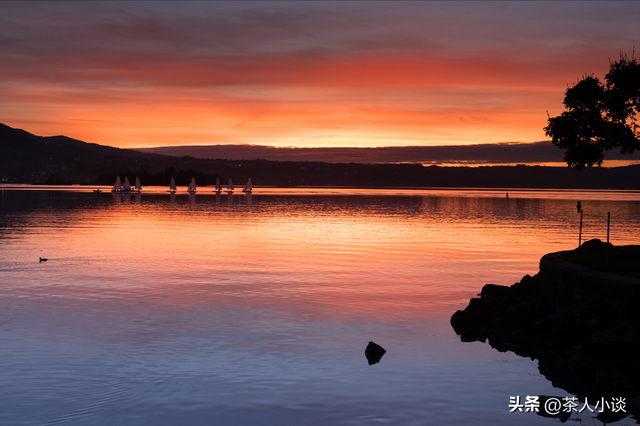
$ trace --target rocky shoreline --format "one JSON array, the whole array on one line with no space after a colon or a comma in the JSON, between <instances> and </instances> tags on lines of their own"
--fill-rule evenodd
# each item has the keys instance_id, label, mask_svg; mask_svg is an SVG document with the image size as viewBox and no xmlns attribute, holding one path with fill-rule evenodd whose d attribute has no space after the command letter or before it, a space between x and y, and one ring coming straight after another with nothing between
<instances>
[{"instance_id":1,"label":"rocky shoreline","mask_svg":"<svg viewBox=\"0 0 640 426\"><path fill-rule=\"evenodd\" d=\"M556 386L563 389L583 400L595 401L605 397L624 397L626 401L626 413L603 413L598 417L604 421L615 421L629 414L640 419L640 246L616 246L592 239L575 250L548 254L541 259L539 273L532 277L528 275L510 287L492 284L484 285L478 299L474 297L463 311L458 311L451 317L451 325L462 341L486 341L498 351L511 351L519 355L538 360L540 372Z\"/></svg>"}]
</instances>

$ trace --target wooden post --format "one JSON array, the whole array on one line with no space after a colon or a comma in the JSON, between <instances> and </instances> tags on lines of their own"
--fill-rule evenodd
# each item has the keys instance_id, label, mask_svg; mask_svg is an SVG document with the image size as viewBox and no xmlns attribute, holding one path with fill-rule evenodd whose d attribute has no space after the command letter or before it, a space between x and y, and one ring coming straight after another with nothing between
<instances>
[{"instance_id":1,"label":"wooden post","mask_svg":"<svg viewBox=\"0 0 640 426\"><path fill-rule=\"evenodd\" d=\"M578 247L580 247L581 243L582 226L583 220L583 210L581 210L580 213L580 220L579 237L579 243Z\"/></svg>"},{"instance_id":2,"label":"wooden post","mask_svg":"<svg viewBox=\"0 0 640 426\"><path fill-rule=\"evenodd\" d=\"M608 212L607 231L607 239L606 254L605 265L608 269L609 263L609 239L610 219L610 212Z\"/></svg>"}]
</instances>

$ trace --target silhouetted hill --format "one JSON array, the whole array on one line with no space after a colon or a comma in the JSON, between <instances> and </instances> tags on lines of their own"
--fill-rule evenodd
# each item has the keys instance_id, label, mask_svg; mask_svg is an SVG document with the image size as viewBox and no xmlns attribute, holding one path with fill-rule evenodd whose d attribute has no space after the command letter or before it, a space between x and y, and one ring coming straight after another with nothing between
<instances>
[{"instance_id":1,"label":"silhouetted hill","mask_svg":"<svg viewBox=\"0 0 640 426\"><path fill-rule=\"evenodd\" d=\"M576 189L640 189L640 165L614 168L597 168L580 171L562 167L518 166L477 167L425 167L419 164L385 164L331 163L303 161L293 162L258 160L235 160L201 159L144 153L87 143L63 136L41 137L0 124L0 177L11 183L90 184L112 184L117 176L128 176L131 181L138 175L144 185L167 185L173 175L179 185L187 185L193 175L199 186L214 184L217 176L225 183L230 176L237 183L243 183L250 177L255 185L294 186L421 187L561 188Z\"/></svg>"},{"instance_id":2,"label":"silhouetted hill","mask_svg":"<svg viewBox=\"0 0 640 426\"><path fill-rule=\"evenodd\" d=\"M180 177L188 183L194 173L204 180L206 172L211 170L210 161L194 159L190 157L179 158L154 154L147 154L135 151L87 143L63 136L42 137L34 135L23 130L0 124L0 177L14 183L38 183L61 184L79 183L84 184L112 184L116 176L140 174L148 178L146 184L153 184L150 180L168 169L169 176L166 181L156 182L163 185L168 182L172 174Z\"/></svg>"},{"instance_id":3,"label":"silhouetted hill","mask_svg":"<svg viewBox=\"0 0 640 426\"><path fill-rule=\"evenodd\" d=\"M317 161L333 163L348 163L355 160L360 163L374 164L385 163L422 163L426 165L451 164L464 165L538 163L557 163L558 167L564 165L564 153L548 141L529 143L503 143L468 145L436 146L400 146L378 147L330 147L322 148L282 147L251 145L170 146L150 148L136 148L141 152L178 156L189 156L206 159L263 159L273 161ZM606 161L615 160L640 160L640 151L624 155L613 151L607 152Z\"/></svg>"}]
</instances>

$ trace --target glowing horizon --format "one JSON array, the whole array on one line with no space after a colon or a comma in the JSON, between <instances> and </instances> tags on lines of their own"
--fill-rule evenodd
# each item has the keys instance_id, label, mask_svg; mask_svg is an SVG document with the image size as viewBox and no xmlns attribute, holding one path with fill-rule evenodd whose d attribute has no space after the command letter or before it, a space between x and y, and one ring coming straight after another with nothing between
<instances>
[{"instance_id":1,"label":"glowing horizon","mask_svg":"<svg viewBox=\"0 0 640 426\"><path fill-rule=\"evenodd\" d=\"M633 2L454 2L98 2L79 3L3 3L0 36L4 48L0 54L0 122L43 136L64 135L92 143L127 148L185 145L245 144L284 147L354 147L452 145L547 141L543 131L548 116L561 113L565 88L586 73L604 78L610 62L622 52L631 53L637 40L640 4Z\"/></svg>"}]
</instances>

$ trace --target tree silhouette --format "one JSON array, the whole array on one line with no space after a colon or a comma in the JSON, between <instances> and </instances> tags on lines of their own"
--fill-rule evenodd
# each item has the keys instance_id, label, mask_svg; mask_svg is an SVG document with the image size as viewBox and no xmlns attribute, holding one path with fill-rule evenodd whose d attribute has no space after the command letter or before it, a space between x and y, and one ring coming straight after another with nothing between
<instances>
[{"instance_id":1,"label":"tree silhouette","mask_svg":"<svg viewBox=\"0 0 640 426\"><path fill-rule=\"evenodd\" d=\"M547 136L551 136L553 144L562 149L566 149L564 158L569 167L577 169L602 165L605 151L620 147L622 154L631 153L640 149L640 135L637 119L640 112L640 65L635 58L631 59L621 55L618 61L610 63L610 71L605 75L606 86L595 76L585 76L572 87L567 88L563 102L566 111L556 117L549 117L548 124L544 129Z\"/></svg>"}]
</instances>

